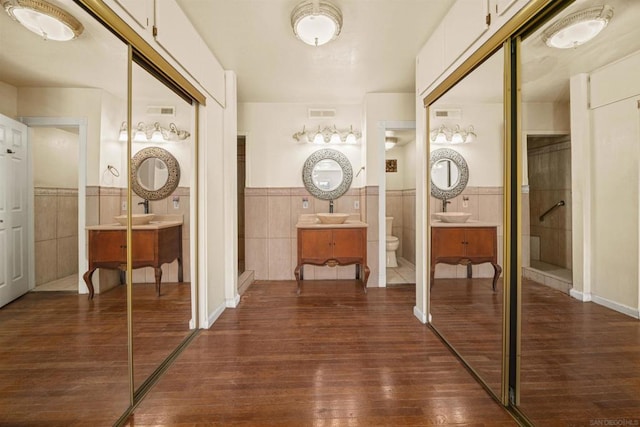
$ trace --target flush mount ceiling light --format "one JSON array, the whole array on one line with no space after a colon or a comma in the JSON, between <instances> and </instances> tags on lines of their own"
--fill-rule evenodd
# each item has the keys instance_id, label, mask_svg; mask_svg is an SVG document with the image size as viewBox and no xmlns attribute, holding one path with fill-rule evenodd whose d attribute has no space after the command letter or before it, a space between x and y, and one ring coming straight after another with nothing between
<instances>
[{"instance_id":1,"label":"flush mount ceiling light","mask_svg":"<svg viewBox=\"0 0 640 427\"><path fill-rule=\"evenodd\" d=\"M293 9L291 16L291 23L295 36L305 43L314 46L320 46L336 38L340 33L342 25L342 15L340 9L328 2L319 0L305 0Z\"/></svg>"},{"instance_id":2,"label":"flush mount ceiling light","mask_svg":"<svg viewBox=\"0 0 640 427\"><path fill-rule=\"evenodd\" d=\"M17 21L29 30L37 34L46 40L63 41L71 40L77 37L83 32L84 28L82 24L74 17L62 9L44 0L2 0L2 4L5 10L13 19Z\"/></svg>"},{"instance_id":3,"label":"flush mount ceiling light","mask_svg":"<svg viewBox=\"0 0 640 427\"><path fill-rule=\"evenodd\" d=\"M556 22L544 31L542 36L545 43L550 47L562 49L574 48L587 42L597 36L607 25L613 15L613 8L607 5L590 8L576 12L565 17Z\"/></svg>"}]
</instances>

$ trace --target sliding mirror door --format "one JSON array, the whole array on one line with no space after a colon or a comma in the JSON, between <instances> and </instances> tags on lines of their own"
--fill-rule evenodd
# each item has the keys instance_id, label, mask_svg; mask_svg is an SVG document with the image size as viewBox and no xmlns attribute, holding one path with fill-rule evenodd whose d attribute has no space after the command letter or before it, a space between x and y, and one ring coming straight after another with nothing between
<instances>
[{"instance_id":1,"label":"sliding mirror door","mask_svg":"<svg viewBox=\"0 0 640 427\"><path fill-rule=\"evenodd\" d=\"M502 50L498 50L484 62L429 107L429 115L431 158L431 260L430 307L432 325L476 373L487 387L497 396L501 395L503 353L503 304L504 286L501 272L504 265L503 242L503 228L504 110L503 100L504 72L504 55Z\"/></svg>"},{"instance_id":2,"label":"sliding mirror door","mask_svg":"<svg viewBox=\"0 0 640 427\"><path fill-rule=\"evenodd\" d=\"M120 189L126 181L126 163L122 161L123 145L117 141L120 122L127 112L127 46L70 0L55 2L81 23L84 29L77 39L66 41L45 40L10 18L4 10L0 11L0 195L0 264L11 269L0 268L0 295L6 296L4 289L15 286L17 290L0 303L0 425L111 425L130 404L127 347L127 302L125 288L117 279L99 270L93 274L94 297L89 299L83 275L88 271L87 228L116 221L112 218L120 213Z\"/></svg>"},{"instance_id":3,"label":"sliding mirror door","mask_svg":"<svg viewBox=\"0 0 640 427\"><path fill-rule=\"evenodd\" d=\"M637 24L640 13L640 1L610 0L604 9L601 1L577 0L526 36L520 45L522 141L524 190L522 210L523 218L522 338L519 408L537 425L550 425L549 420L563 419L574 425L637 425L640 421L640 345L638 248L639 241L640 99L640 29ZM550 48L551 29L577 13L611 17L608 26L591 41L568 49Z\"/></svg>"},{"instance_id":4,"label":"sliding mirror door","mask_svg":"<svg viewBox=\"0 0 640 427\"><path fill-rule=\"evenodd\" d=\"M191 236L190 217L194 174L193 163L195 156L192 126L195 108L141 66L134 62L132 73L132 104L131 161L133 229L132 234L133 284L132 288L134 384L137 391L191 332L192 310L191 265L190 248Z\"/></svg>"}]
</instances>

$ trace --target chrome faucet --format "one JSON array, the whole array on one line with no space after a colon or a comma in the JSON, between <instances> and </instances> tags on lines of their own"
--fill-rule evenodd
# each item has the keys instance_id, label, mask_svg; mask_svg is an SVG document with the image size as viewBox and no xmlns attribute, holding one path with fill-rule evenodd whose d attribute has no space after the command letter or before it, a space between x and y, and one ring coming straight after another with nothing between
<instances>
[{"instance_id":1,"label":"chrome faucet","mask_svg":"<svg viewBox=\"0 0 640 427\"><path fill-rule=\"evenodd\" d=\"M144 213L147 214L149 213L149 200L145 199L144 201L138 203L138 205L143 205L144 209Z\"/></svg>"},{"instance_id":2,"label":"chrome faucet","mask_svg":"<svg viewBox=\"0 0 640 427\"><path fill-rule=\"evenodd\" d=\"M333 213L333 208L334 208L333 204L333 200L330 200L329 203L329 213Z\"/></svg>"},{"instance_id":3,"label":"chrome faucet","mask_svg":"<svg viewBox=\"0 0 640 427\"><path fill-rule=\"evenodd\" d=\"M451 202L449 200L443 199L442 204L442 212L447 212L447 204L450 204Z\"/></svg>"}]
</instances>

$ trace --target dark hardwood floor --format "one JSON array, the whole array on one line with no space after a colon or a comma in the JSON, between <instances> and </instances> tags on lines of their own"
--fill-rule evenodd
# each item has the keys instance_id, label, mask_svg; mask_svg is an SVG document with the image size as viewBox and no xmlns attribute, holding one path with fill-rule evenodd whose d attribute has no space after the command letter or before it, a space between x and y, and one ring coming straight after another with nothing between
<instances>
[{"instance_id":1,"label":"dark hardwood floor","mask_svg":"<svg viewBox=\"0 0 640 427\"><path fill-rule=\"evenodd\" d=\"M169 369L137 409L129 422L130 426L183 426L210 425L277 426L358 426L441 425L510 426L517 425L501 406L494 402L429 328L419 323L412 313L415 302L415 287L410 285L385 289L371 288L366 296L356 281L305 283L302 295L297 297L295 281L285 282L256 282L247 291L236 309L226 310L210 330L202 331Z\"/></svg>"},{"instance_id":2,"label":"dark hardwood floor","mask_svg":"<svg viewBox=\"0 0 640 427\"><path fill-rule=\"evenodd\" d=\"M413 285L370 289L366 296L357 281L306 282L302 295L296 296L296 282L255 282L244 295L238 308L225 311L211 329L201 331L145 398L127 424L131 426L195 426L204 425L283 426L357 425L361 426L434 425L498 426L517 425L500 405L494 402L429 328L419 323L412 314L416 294ZM124 286L88 302L85 296L60 293L31 293L0 309L0 426L111 426L128 405ZM582 303L547 287L525 280L523 284L523 316L521 409L540 426L640 425L640 321L591 303ZM140 349L153 350L135 357L138 383L184 336L185 311L189 306L188 286L163 286L163 300L155 298L152 286L138 288L135 336ZM490 294L478 308L466 311L468 321L485 322L465 332L477 343L475 361L494 361L498 335L479 337L480 331L494 331L497 318ZM444 314L457 311L442 306L439 316L445 326ZM490 291L489 282L470 293ZM164 290L175 295L173 302L164 296Z\"/></svg>"},{"instance_id":3,"label":"dark hardwood floor","mask_svg":"<svg viewBox=\"0 0 640 427\"><path fill-rule=\"evenodd\" d=\"M583 303L563 293L527 279L523 279L522 313L521 409L539 426L584 426L603 425L640 426L640 320L628 316L591 302Z\"/></svg>"},{"instance_id":4,"label":"dark hardwood floor","mask_svg":"<svg viewBox=\"0 0 640 427\"><path fill-rule=\"evenodd\" d=\"M0 427L30 426L112 426L129 405L129 391L127 349L126 288L122 285L88 300L86 295L63 292L39 292L29 293L0 309ZM188 334L188 321L190 317L190 284L162 283L162 297L156 297L154 284L134 284L134 369L136 385L140 384Z\"/></svg>"},{"instance_id":5,"label":"dark hardwood floor","mask_svg":"<svg viewBox=\"0 0 640 427\"><path fill-rule=\"evenodd\" d=\"M640 426L640 321L594 303L583 303L557 290L523 278L520 409L538 426L576 427L581 426L606 425ZM501 284L496 292L491 291L491 279L437 279L433 287L431 309L434 325L474 368L493 390L498 391L500 386L502 288Z\"/></svg>"}]
</instances>

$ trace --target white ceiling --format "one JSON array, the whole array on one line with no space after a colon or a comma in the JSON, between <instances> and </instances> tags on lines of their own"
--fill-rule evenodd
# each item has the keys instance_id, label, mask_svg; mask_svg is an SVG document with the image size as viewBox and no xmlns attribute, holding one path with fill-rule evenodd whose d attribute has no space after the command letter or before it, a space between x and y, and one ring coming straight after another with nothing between
<instances>
[{"instance_id":1,"label":"white ceiling","mask_svg":"<svg viewBox=\"0 0 640 427\"><path fill-rule=\"evenodd\" d=\"M454 0L331 0L341 9L343 16L343 28L338 38L320 47L308 46L295 38L290 23L290 13L301 0L176 0L224 67L237 73L239 102L361 103L366 92L415 92L415 56L452 4Z\"/></svg>"},{"instance_id":2,"label":"white ceiling","mask_svg":"<svg viewBox=\"0 0 640 427\"><path fill-rule=\"evenodd\" d=\"M415 55L454 0L334 0L344 14L344 27L338 39L318 48L306 45L294 38L288 17L299 0L177 0L225 68L235 70L238 76L239 98L241 102L301 102L317 104L361 103L365 92L414 92ZM56 0L57 4L75 15L85 25L85 33L78 39L68 43L45 41L21 27L4 13L0 13L0 80L14 86L101 87L119 97L126 93L126 48L117 38L91 18L71 0ZM595 40L576 49L560 50L547 48L537 34L525 40L523 50L523 97L528 101L550 102L568 99L568 78L578 72L588 72L640 49L640 0L606 0L614 9L614 16L608 28ZM499 94L488 92L487 76L501 73L502 60L497 60L469 75L460 85L459 102L480 102L502 98ZM603 0L578 0L564 11L563 15L592 5L601 4Z\"/></svg>"}]
</instances>

